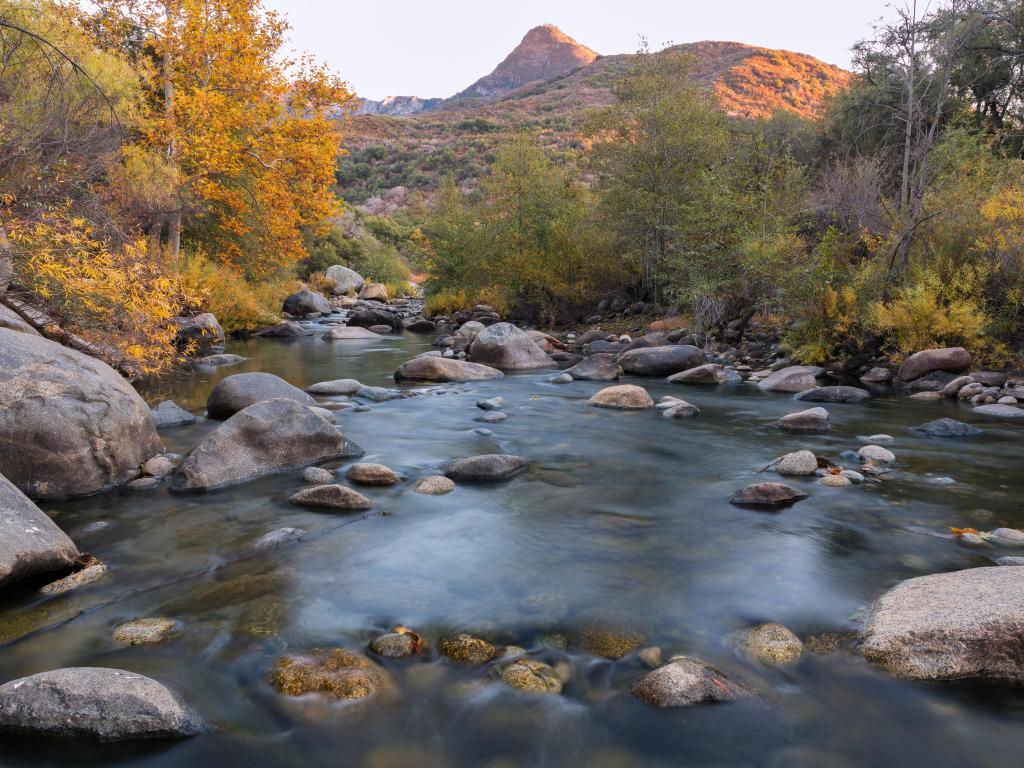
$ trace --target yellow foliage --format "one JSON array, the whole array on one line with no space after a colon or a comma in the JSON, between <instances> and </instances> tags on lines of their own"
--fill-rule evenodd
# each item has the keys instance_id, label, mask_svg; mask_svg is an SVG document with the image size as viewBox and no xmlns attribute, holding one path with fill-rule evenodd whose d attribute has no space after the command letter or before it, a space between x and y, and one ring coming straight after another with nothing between
<instances>
[{"instance_id":1,"label":"yellow foliage","mask_svg":"<svg viewBox=\"0 0 1024 768\"><path fill-rule=\"evenodd\" d=\"M894 300L874 302L871 308L871 322L878 331L888 334L893 340L896 350L902 355L937 346L961 345L976 350L982 345L989 319L976 301L962 298L943 299L938 289L927 280L902 289Z\"/></svg>"},{"instance_id":2,"label":"yellow foliage","mask_svg":"<svg viewBox=\"0 0 1024 768\"><path fill-rule=\"evenodd\" d=\"M480 303L493 307L501 316L508 313L508 306L497 291L485 289L474 295L468 295L465 289L442 288L432 293L426 297L424 304L425 313L432 316L450 315L459 311L468 311Z\"/></svg>"}]
</instances>

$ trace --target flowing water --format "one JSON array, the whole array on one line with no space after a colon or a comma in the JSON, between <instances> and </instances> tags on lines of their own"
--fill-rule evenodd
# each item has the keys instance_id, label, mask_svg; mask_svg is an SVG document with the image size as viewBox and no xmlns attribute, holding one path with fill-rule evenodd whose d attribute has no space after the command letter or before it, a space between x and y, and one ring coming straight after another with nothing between
<instances>
[{"instance_id":1,"label":"flowing water","mask_svg":"<svg viewBox=\"0 0 1024 768\"><path fill-rule=\"evenodd\" d=\"M333 514L293 507L286 498L304 483L297 471L198 496L126 491L45 507L82 547L105 561L111 572L96 584L47 601L26 591L0 603L0 680L65 666L114 666L150 675L175 689L218 729L215 733L173 743L110 745L2 738L2 766L451 766L949 766L1014 764L1024 750L1024 694L1011 687L922 684L895 680L859 659L847 640L871 601L897 580L984 564L1007 551L966 550L942 535L951 527L1024 526L1021 428L985 421L985 436L969 441L927 439L908 427L946 415L976 421L953 405L880 398L863 405L830 405L834 430L827 436L786 436L772 425L779 416L798 409L789 396L762 393L747 384L695 389L644 379L653 397L676 393L703 409L699 419L671 421L656 414L599 410L585 404L600 384L554 385L544 370L488 382L442 386L443 393L387 402L336 416L344 432L367 451L364 460L386 464L407 478L399 487L365 490L377 505L372 513ZM450 630L467 630L502 644L523 645L542 661L570 660L574 674L561 696L538 697L507 689L489 668L462 667L436 658L385 662L398 694L349 707L281 697L266 683L267 668L280 653L337 645L363 650L371 638L397 624L414 628L433 643ZM409 335L366 342L230 341L227 351L251 358L242 365L178 378L144 394L152 401L169 397L198 414L217 379L244 371L270 371L301 387L323 380L352 377L370 385L393 386L390 375L403 360L430 348L430 338ZM635 655L613 664L573 650L573 632L591 623L628 627L665 651L702 657L761 691L759 701L656 711L629 697L628 686L646 671ZM776 514L732 507L727 499L778 454L806 447L835 459L875 433L891 433L900 468L877 484L830 489L803 479L790 480L811 498ZM482 453L514 453L529 459L529 469L507 483L463 486L436 498L409 492L412 479L437 472L445 460ZM734 633L766 620L784 623L815 646L796 666L777 671L751 664L735 652ZM181 622L181 635L164 644L125 648L111 640L112 628L129 618L166 615ZM302 542L255 557L239 558L245 542L284 525L309 531ZM205 422L161 433L168 450L183 453L216 423ZM477 399L504 396L509 420L495 425L477 424ZM571 638L565 652L554 635Z\"/></svg>"}]
</instances>

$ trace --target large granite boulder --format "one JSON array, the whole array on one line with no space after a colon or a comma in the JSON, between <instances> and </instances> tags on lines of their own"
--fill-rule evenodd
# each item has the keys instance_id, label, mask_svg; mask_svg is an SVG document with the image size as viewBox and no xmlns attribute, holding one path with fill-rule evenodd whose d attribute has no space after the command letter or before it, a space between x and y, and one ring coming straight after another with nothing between
<instances>
[{"instance_id":1,"label":"large granite boulder","mask_svg":"<svg viewBox=\"0 0 1024 768\"><path fill-rule=\"evenodd\" d=\"M624 372L628 374L642 376L667 376L705 364L707 360L702 350L692 345L666 345L632 349L621 354L618 361Z\"/></svg>"},{"instance_id":2,"label":"large granite boulder","mask_svg":"<svg viewBox=\"0 0 1024 768\"><path fill-rule=\"evenodd\" d=\"M0 687L0 731L47 736L83 737L106 741L173 738L190 736L208 730L201 719L171 691L159 682L139 674L122 670L97 667L57 669L8 682Z\"/></svg>"},{"instance_id":3,"label":"large granite boulder","mask_svg":"<svg viewBox=\"0 0 1024 768\"><path fill-rule=\"evenodd\" d=\"M70 568L79 553L74 543L47 515L34 504L5 477L0 474L0 586L34 576Z\"/></svg>"},{"instance_id":4,"label":"large granite boulder","mask_svg":"<svg viewBox=\"0 0 1024 768\"><path fill-rule=\"evenodd\" d=\"M436 355L421 355L405 362L395 371L394 376L396 381L410 380L414 381L451 382L478 381L502 378L504 374L495 368L480 364L443 357Z\"/></svg>"},{"instance_id":5,"label":"large granite boulder","mask_svg":"<svg viewBox=\"0 0 1024 768\"><path fill-rule=\"evenodd\" d=\"M225 334L216 317L211 313L203 313L194 317L180 317L173 319L177 329L176 340L178 344L182 345L192 342L199 346L219 345L225 342Z\"/></svg>"},{"instance_id":6,"label":"large granite boulder","mask_svg":"<svg viewBox=\"0 0 1024 768\"><path fill-rule=\"evenodd\" d=\"M501 370L526 370L554 366L553 362L526 332L509 323L499 322L486 328L477 334L469 349L468 358L471 362L480 363Z\"/></svg>"},{"instance_id":7,"label":"large granite boulder","mask_svg":"<svg viewBox=\"0 0 1024 768\"><path fill-rule=\"evenodd\" d=\"M334 283L332 291L335 295L344 295L350 292L358 292L363 286L365 281L363 277L353 270L341 265L331 265L326 271L326 277Z\"/></svg>"},{"instance_id":8,"label":"large granite boulder","mask_svg":"<svg viewBox=\"0 0 1024 768\"><path fill-rule=\"evenodd\" d=\"M140 464L163 451L150 409L130 384L106 364L44 338L0 328L0 472L30 498L51 499L84 496L104 491L136 478Z\"/></svg>"},{"instance_id":9,"label":"large granite boulder","mask_svg":"<svg viewBox=\"0 0 1024 768\"><path fill-rule=\"evenodd\" d=\"M40 335L37 331L15 312L4 305L0 305L0 328L4 328L37 336Z\"/></svg>"},{"instance_id":10,"label":"large granite boulder","mask_svg":"<svg viewBox=\"0 0 1024 768\"><path fill-rule=\"evenodd\" d=\"M381 302L386 304L389 300L387 288L384 284L376 283L368 283L363 286L359 293L360 300Z\"/></svg>"},{"instance_id":11,"label":"large granite boulder","mask_svg":"<svg viewBox=\"0 0 1024 768\"><path fill-rule=\"evenodd\" d=\"M868 659L900 677L931 680L970 678L1004 679L1019 682L1024 680L1024 578L1016 568L983 567L925 576L901 582L878 599L872 609L861 637L860 651Z\"/></svg>"},{"instance_id":12,"label":"large granite boulder","mask_svg":"<svg viewBox=\"0 0 1024 768\"><path fill-rule=\"evenodd\" d=\"M814 388L816 384L815 369L808 366L790 366L774 372L758 383L758 387L764 391L788 392L799 393Z\"/></svg>"},{"instance_id":13,"label":"large granite boulder","mask_svg":"<svg viewBox=\"0 0 1024 768\"><path fill-rule=\"evenodd\" d=\"M569 375L575 380L604 382L618 380L623 372L616 360L616 355L611 353L592 354L564 372Z\"/></svg>"},{"instance_id":14,"label":"large granite boulder","mask_svg":"<svg viewBox=\"0 0 1024 768\"><path fill-rule=\"evenodd\" d=\"M235 414L199 441L183 459L172 477L171 490L179 492L208 490L245 482L267 474L296 469L310 464L354 455L359 451L334 427L305 405L288 398L276 398L251 405Z\"/></svg>"},{"instance_id":15,"label":"large granite boulder","mask_svg":"<svg viewBox=\"0 0 1024 768\"><path fill-rule=\"evenodd\" d=\"M969 369L972 363L972 356L967 350L961 347L930 349L915 353L909 356L899 368L898 377L903 382L913 381L934 372L940 371L948 373L960 373Z\"/></svg>"},{"instance_id":16,"label":"large granite boulder","mask_svg":"<svg viewBox=\"0 0 1024 768\"><path fill-rule=\"evenodd\" d=\"M275 375L263 372L252 372L232 375L224 378L212 390L207 401L207 410L209 418L227 418L255 403L278 398L287 398L304 405L315 405L315 400L308 394Z\"/></svg>"},{"instance_id":17,"label":"large granite boulder","mask_svg":"<svg viewBox=\"0 0 1024 768\"><path fill-rule=\"evenodd\" d=\"M295 317L301 317L317 313L330 314L332 310L330 303L322 294L308 289L304 289L287 297L283 303L283 311Z\"/></svg>"}]
</instances>

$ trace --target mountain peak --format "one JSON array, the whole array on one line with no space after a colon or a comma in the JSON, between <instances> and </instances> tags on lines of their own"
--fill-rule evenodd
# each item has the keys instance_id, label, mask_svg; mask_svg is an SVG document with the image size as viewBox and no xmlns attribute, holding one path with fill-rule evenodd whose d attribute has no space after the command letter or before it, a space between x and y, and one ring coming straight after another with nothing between
<instances>
[{"instance_id":1,"label":"mountain peak","mask_svg":"<svg viewBox=\"0 0 1024 768\"><path fill-rule=\"evenodd\" d=\"M514 50L488 75L482 78L455 97L456 99L479 98L497 98L528 84L562 76L582 66L586 66L598 58L598 54L567 35L554 25L546 24L529 30Z\"/></svg>"}]
</instances>

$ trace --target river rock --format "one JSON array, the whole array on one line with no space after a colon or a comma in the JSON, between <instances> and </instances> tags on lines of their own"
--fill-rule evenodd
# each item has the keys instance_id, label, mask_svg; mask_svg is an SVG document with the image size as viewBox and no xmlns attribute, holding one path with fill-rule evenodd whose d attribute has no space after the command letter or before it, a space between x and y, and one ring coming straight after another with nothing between
<instances>
[{"instance_id":1,"label":"river rock","mask_svg":"<svg viewBox=\"0 0 1024 768\"><path fill-rule=\"evenodd\" d=\"M26 578L71 568L79 553L74 543L53 521L4 476L0 474L0 587Z\"/></svg>"},{"instance_id":2,"label":"river rock","mask_svg":"<svg viewBox=\"0 0 1024 768\"><path fill-rule=\"evenodd\" d=\"M171 483L171 491L190 491L209 490L248 481L265 474L296 469L311 464L353 455L359 450L336 428L319 417L309 408L291 399L278 398L251 405L238 412L200 440L179 464Z\"/></svg>"},{"instance_id":3,"label":"river rock","mask_svg":"<svg viewBox=\"0 0 1024 768\"><path fill-rule=\"evenodd\" d=\"M680 372L668 377L667 381L671 383L686 384L720 384L726 382L727 378L723 366L719 364L711 363L702 365Z\"/></svg>"},{"instance_id":4,"label":"river rock","mask_svg":"<svg viewBox=\"0 0 1024 768\"><path fill-rule=\"evenodd\" d=\"M349 317L347 322L349 327L362 327L367 328L379 325L387 325L397 333L401 333L404 329L404 324L402 319L398 314L382 308L372 307L364 307L352 313Z\"/></svg>"},{"instance_id":5,"label":"river rock","mask_svg":"<svg viewBox=\"0 0 1024 768\"><path fill-rule=\"evenodd\" d=\"M650 409L654 407L654 401L644 388L634 385L619 385L603 389L596 393L588 400L588 404L599 407L615 409L630 410Z\"/></svg>"},{"instance_id":6,"label":"river rock","mask_svg":"<svg viewBox=\"0 0 1024 768\"><path fill-rule=\"evenodd\" d=\"M615 620L584 623L573 631L569 640L573 648L599 658L615 661L623 658L637 650L646 640L644 635L626 623Z\"/></svg>"},{"instance_id":7,"label":"river rock","mask_svg":"<svg viewBox=\"0 0 1024 768\"><path fill-rule=\"evenodd\" d=\"M319 467L308 467L303 470L302 477L305 482L315 485L324 485L334 483L334 473L329 470Z\"/></svg>"},{"instance_id":8,"label":"river rock","mask_svg":"<svg viewBox=\"0 0 1024 768\"><path fill-rule=\"evenodd\" d=\"M825 387L817 387L801 392L794 398L799 401L808 402L844 404L853 404L865 402L871 398L871 394L866 390L849 386L829 386Z\"/></svg>"},{"instance_id":9,"label":"river rock","mask_svg":"<svg viewBox=\"0 0 1024 768\"><path fill-rule=\"evenodd\" d=\"M815 369L808 366L788 366L772 373L758 383L758 388L765 391L800 393L815 387L816 383Z\"/></svg>"},{"instance_id":10,"label":"river rock","mask_svg":"<svg viewBox=\"0 0 1024 768\"><path fill-rule=\"evenodd\" d=\"M482 332L486 329L485 325L477 321L470 320L460 326L455 333L456 338L466 339L471 342Z\"/></svg>"},{"instance_id":11,"label":"river rock","mask_svg":"<svg viewBox=\"0 0 1024 768\"><path fill-rule=\"evenodd\" d=\"M190 363L194 366L219 367L233 366L246 362L249 358L234 354L214 354L192 359Z\"/></svg>"},{"instance_id":12,"label":"river rock","mask_svg":"<svg viewBox=\"0 0 1024 768\"><path fill-rule=\"evenodd\" d=\"M958 377L943 387L940 393L945 397L956 397L962 389L968 385L976 382L971 376L967 375Z\"/></svg>"},{"instance_id":13,"label":"river rock","mask_svg":"<svg viewBox=\"0 0 1024 768\"><path fill-rule=\"evenodd\" d=\"M1009 547L1024 547L1024 531L1018 529L1006 528L998 528L990 532L989 536L989 540L998 545Z\"/></svg>"},{"instance_id":14,"label":"river rock","mask_svg":"<svg viewBox=\"0 0 1024 768\"><path fill-rule=\"evenodd\" d=\"M152 415L156 428L160 429L186 425L195 423L198 419L195 415L183 409L174 402L170 400L165 400L157 404L152 410Z\"/></svg>"},{"instance_id":15,"label":"river rock","mask_svg":"<svg viewBox=\"0 0 1024 768\"><path fill-rule=\"evenodd\" d=\"M402 480L399 475L385 465L370 463L357 463L350 467L346 474L348 480L356 484L372 486L384 486L396 484Z\"/></svg>"},{"instance_id":16,"label":"river rock","mask_svg":"<svg viewBox=\"0 0 1024 768\"><path fill-rule=\"evenodd\" d=\"M86 737L107 741L188 737L208 730L200 718L164 685L148 677L122 670L97 667L58 669L11 681L0 687L0 730L48 736Z\"/></svg>"},{"instance_id":17,"label":"river rock","mask_svg":"<svg viewBox=\"0 0 1024 768\"><path fill-rule=\"evenodd\" d=\"M972 356L968 351L961 347L931 349L918 352L909 356L899 368L898 377L902 382L909 382L914 381L934 372L960 373L969 369L972 362Z\"/></svg>"},{"instance_id":18,"label":"river rock","mask_svg":"<svg viewBox=\"0 0 1024 768\"><path fill-rule=\"evenodd\" d=\"M830 431L829 415L827 409L817 407L783 416L775 425L786 431L805 433L823 433Z\"/></svg>"},{"instance_id":19,"label":"river rock","mask_svg":"<svg viewBox=\"0 0 1024 768\"><path fill-rule=\"evenodd\" d=\"M277 658L268 675L268 682L282 694L289 696L300 696L310 694L318 694L337 700L360 700L379 694L385 687L387 679L380 668L363 655L343 648L316 649L306 654L290 654Z\"/></svg>"},{"instance_id":20,"label":"river rock","mask_svg":"<svg viewBox=\"0 0 1024 768\"><path fill-rule=\"evenodd\" d=\"M283 303L283 311L289 315L296 317L301 317L313 314L330 314L332 310L330 302L321 294L308 289L304 289L287 297Z\"/></svg>"},{"instance_id":21,"label":"river rock","mask_svg":"<svg viewBox=\"0 0 1024 768\"><path fill-rule=\"evenodd\" d=\"M622 370L616 361L616 355L609 353L599 353L586 358L564 372L574 380L593 381L615 381L620 377Z\"/></svg>"},{"instance_id":22,"label":"river rock","mask_svg":"<svg viewBox=\"0 0 1024 768\"><path fill-rule=\"evenodd\" d=\"M226 419L254 404L273 399L288 399L305 406L315 406L316 402L312 397L275 375L263 372L233 374L219 381L209 395L207 402L207 413L211 418Z\"/></svg>"},{"instance_id":23,"label":"river rock","mask_svg":"<svg viewBox=\"0 0 1024 768\"><path fill-rule=\"evenodd\" d=\"M370 644L370 650L379 656L390 658L406 658L416 653L416 639L412 634L404 632L390 632L375 637Z\"/></svg>"},{"instance_id":24,"label":"river rock","mask_svg":"<svg viewBox=\"0 0 1024 768\"><path fill-rule=\"evenodd\" d=\"M747 633L745 641L745 650L747 655L754 660L767 665L784 665L791 664L799 659L803 651L803 643L793 632L783 625L775 623L766 623L753 628Z\"/></svg>"},{"instance_id":25,"label":"river rock","mask_svg":"<svg viewBox=\"0 0 1024 768\"><path fill-rule=\"evenodd\" d=\"M475 337L469 349L468 358L470 362L480 363L502 370L524 370L549 367L555 364L540 348L528 334L510 323L500 322L486 328Z\"/></svg>"},{"instance_id":26,"label":"river rock","mask_svg":"<svg viewBox=\"0 0 1024 768\"><path fill-rule=\"evenodd\" d=\"M869 445L863 447L858 450L857 454L861 461L865 462L870 461L886 464L890 464L895 463L896 457L894 453L884 447L876 445Z\"/></svg>"},{"instance_id":27,"label":"river rock","mask_svg":"<svg viewBox=\"0 0 1024 768\"><path fill-rule=\"evenodd\" d=\"M409 318L403 321L405 329L414 333L432 333L436 331L436 327L435 323L420 316Z\"/></svg>"},{"instance_id":28,"label":"river rock","mask_svg":"<svg viewBox=\"0 0 1024 768\"><path fill-rule=\"evenodd\" d=\"M631 687L631 694L642 702L661 708L681 707L710 702L726 702L751 697L753 693L740 684L731 680L719 670L703 661L683 656L675 656L662 666L650 672Z\"/></svg>"},{"instance_id":29,"label":"river rock","mask_svg":"<svg viewBox=\"0 0 1024 768\"><path fill-rule=\"evenodd\" d=\"M363 286L365 281L363 277L353 270L341 265L332 265L326 269L326 277L333 282L332 293L337 296L345 295L351 292L358 292Z\"/></svg>"},{"instance_id":30,"label":"river rock","mask_svg":"<svg viewBox=\"0 0 1024 768\"><path fill-rule=\"evenodd\" d=\"M313 332L297 322L289 321L288 322L280 323L256 332L257 337L286 339L312 336Z\"/></svg>"},{"instance_id":31,"label":"river rock","mask_svg":"<svg viewBox=\"0 0 1024 768\"><path fill-rule=\"evenodd\" d=\"M429 476L419 480L413 488L414 492L427 495L443 495L455 490L455 483L449 478L442 476Z\"/></svg>"},{"instance_id":32,"label":"river rock","mask_svg":"<svg viewBox=\"0 0 1024 768\"><path fill-rule=\"evenodd\" d=\"M1024 635L1024 578L1012 568L982 567L960 571L930 575L903 581L880 597L874 605L861 638L860 651L868 659L900 677L929 680L949 680L965 678L1007 679L1017 682L1024 680L1024 655L1021 651L1021 639Z\"/></svg>"},{"instance_id":33,"label":"river rock","mask_svg":"<svg viewBox=\"0 0 1024 768\"><path fill-rule=\"evenodd\" d=\"M1024 566L1024 557L1016 556L1006 556L995 559L995 561L998 566L1010 566L1017 567Z\"/></svg>"},{"instance_id":34,"label":"river rock","mask_svg":"<svg viewBox=\"0 0 1024 768\"><path fill-rule=\"evenodd\" d=\"M1010 420L1020 419L1024 419L1024 409L1014 405L998 404L989 404L979 406L974 408L973 412L981 415Z\"/></svg>"},{"instance_id":35,"label":"river rock","mask_svg":"<svg viewBox=\"0 0 1024 768\"><path fill-rule=\"evenodd\" d=\"M820 478L819 483L827 487L845 487L853 484L853 480L841 473L836 474L828 473Z\"/></svg>"},{"instance_id":36,"label":"river rock","mask_svg":"<svg viewBox=\"0 0 1024 768\"><path fill-rule=\"evenodd\" d=\"M531 659L517 659L503 669L501 675L502 682L514 689L530 693L549 694L558 694L562 692L563 684L554 668L547 664Z\"/></svg>"},{"instance_id":37,"label":"river rock","mask_svg":"<svg viewBox=\"0 0 1024 768\"><path fill-rule=\"evenodd\" d=\"M730 499L731 504L743 506L779 506L792 504L807 498L807 494L789 486L779 483L759 483L747 486L734 494Z\"/></svg>"},{"instance_id":38,"label":"river rock","mask_svg":"<svg viewBox=\"0 0 1024 768\"><path fill-rule=\"evenodd\" d=\"M340 379L316 383L306 388L307 393L324 396L350 396L355 394L363 385L358 381L354 379Z\"/></svg>"},{"instance_id":39,"label":"river rock","mask_svg":"<svg viewBox=\"0 0 1024 768\"><path fill-rule=\"evenodd\" d=\"M183 345L190 342L201 347L206 346L223 344L225 340L225 334L216 317L211 313L203 313L194 317L182 317L174 318L173 323L176 327L176 343Z\"/></svg>"},{"instance_id":40,"label":"river rock","mask_svg":"<svg viewBox=\"0 0 1024 768\"><path fill-rule=\"evenodd\" d=\"M526 459L513 455L490 454L458 459L451 463L446 471L447 477L457 482L470 481L498 481L510 478L524 469L527 465Z\"/></svg>"},{"instance_id":41,"label":"river rock","mask_svg":"<svg viewBox=\"0 0 1024 768\"><path fill-rule=\"evenodd\" d=\"M301 540L308 532L304 529L293 527L283 527L269 532L254 539L243 546L242 552L246 554L268 552L285 545Z\"/></svg>"},{"instance_id":42,"label":"river rock","mask_svg":"<svg viewBox=\"0 0 1024 768\"><path fill-rule=\"evenodd\" d=\"M487 365L442 357L434 355L421 355L403 363L393 374L396 381L408 380L438 382L456 382L479 381L502 378L504 374L501 371Z\"/></svg>"},{"instance_id":43,"label":"river rock","mask_svg":"<svg viewBox=\"0 0 1024 768\"><path fill-rule=\"evenodd\" d=\"M122 645L131 646L160 643L169 638L178 628L178 623L171 619L156 617L135 619L118 625L113 632L113 639Z\"/></svg>"},{"instance_id":44,"label":"river rock","mask_svg":"<svg viewBox=\"0 0 1024 768\"><path fill-rule=\"evenodd\" d=\"M888 369L879 367L872 368L860 377L860 381L866 384L883 384L891 381L893 377L892 371Z\"/></svg>"},{"instance_id":45,"label":"river rock","mask_svg":"<svg viewBox=\"0 0 1024 768\"><path fill-rule=\"evenodd\" d=\"M176 465L167 455L160 455L146 461L141 468L141 473L146 476L160 478L165 477L173 473Z\"/></svg>"},{"instance_id":46,"label":"river rock","mask_svg":"<svg viewBox=\"0 0 1024 768\"><path fill-rule=\"evenodd\" d=\"M810 476L815 474L818 468L817 458L814 453L808 450L802 450L796 452L790 453L783 456L778 460L776 471L780 474L786 476Z\"/></svg>"},{"instance_id":47,"label":"river rock","mask_svg":"<svg viewBox=\"0 0 1024 768\"><path fill-rule=\"evenodd\" d=\"M965 423L949 418L941 418L911 429L916 432L932 437L944 437L959 438L980 436L984 431Z\"/></svg>"},{"instance_id":48,"label":"river rock","mask_svg":"<svg viewBox=\"0 0 1024 768\"><path fill-rule=\"evenodd\" d=\"M41 337L0 328L0 473L28 496L37 499L58 499L95 494L134 480L142 463L163 450L150 409L130 384L105 363Z\"/></svg>"},{"instance_id":49,"label":"river rock","mask_svg":"<svg viewBox=\"0 0 1024 768\"><path fill-rule=\"evenodd\" d=\"M622 353L618 358L618 362L624 373L640 376L666 376L703 365L707 362L704 352L693 345L667 345L645 348L635 348Z\"/></svg>"},{"instance_id":50,"label":"river rock","mask_svg":"<svg viewBox=\"0 0 1024 768\"><path fill-rule=\"evenodd\" d=\"M0 328L3 328L36 336L40 336L39 332L15 312L4 305L0 305ZM0 287L0 294L2 294L4 289Z\"/></svg>"},{"instance_id":51,"label":"river rock","mask_svg":"<svg viewBox=\"0 0 1024 768\"><path fill-rule=\"evenodd\" d=\"M372 501L357 491L339 484L327 484L304 489L297 492L289 497L289 502L298 506L333 509L361 511L371 509L373 505Z\"/></svg>"},{"instance_id":52,"label":"river rock","mask_svg":"<svg viewBox=\"0 0 1024 768\"><path fill-rule=\"evenodd\" d=\"M486 663L495 657L495 649L492 644L484 640L465 633L459 633L442 639L437 647L440 653L460 663L479 665Z\"/></svg>"},{"instance_id":53,"label":"river rock","mask_svg":"<svg viewBox=\"0 0 1024 768\"><path fill-rule=\"evenodd\" d=\"M381 339L380 335L372 331L367 328L361 327L335 326L322 336L323 341L351 341L370 340Z\"/></svg>"}]
</instances>

